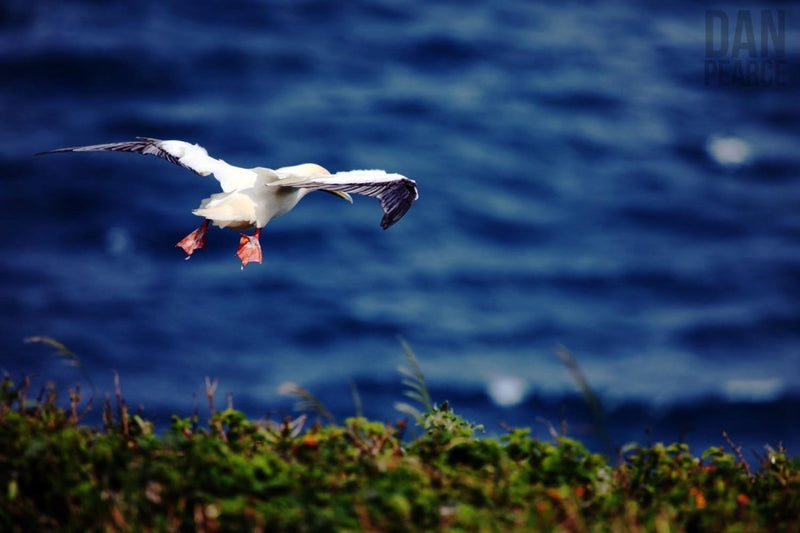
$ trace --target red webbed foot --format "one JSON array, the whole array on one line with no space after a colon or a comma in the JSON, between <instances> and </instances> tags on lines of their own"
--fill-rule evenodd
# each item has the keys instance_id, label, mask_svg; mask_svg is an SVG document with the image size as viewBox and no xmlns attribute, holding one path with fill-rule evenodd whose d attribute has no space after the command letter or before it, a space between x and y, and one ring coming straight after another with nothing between
<instances>
[{"instance_id":1,"label":"red webbed foot","mask_svg":"<svg viewBox=\"0 0 800 533\"><path fill-rule=\"evenodd\" d=\"M176 244L176 246L182 248L187 255L187 261L196 250L204 248L209 222L208 220L204 220L200 227L186 236Z\"/></svg>"},{"instance_id":2,"label":"red webbed foot","mask_svg":"<svg viewBox=\"0 0 800 533\"><path fill-rule=\"evenodd\" d=\"M259 227L252 236L244 234L241 235L239 245L236 253L241 262L242 268L250 262L262 263L262 253L260 243L259 241L261 229Z\"/></svg>"}]
</instances>

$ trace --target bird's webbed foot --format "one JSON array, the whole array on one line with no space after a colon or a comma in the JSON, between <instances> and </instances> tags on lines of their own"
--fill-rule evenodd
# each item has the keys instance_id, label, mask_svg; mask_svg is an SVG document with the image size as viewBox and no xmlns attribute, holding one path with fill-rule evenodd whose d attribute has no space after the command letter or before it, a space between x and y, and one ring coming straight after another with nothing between
<instances>
[{"instance_id":1,"label":"bird's webbed foot","mask_svg":"<svg viewBox=\"0 0 800 533\"><path fill-rule=\"evenodd\" d=\"M209 220L205 219L200 226L177 243L176 246L182 248L187 255L186 257L187 261L195 251L205 247L205 242L208 229Z\"/></svg>"},{"instance_id":2,"label":"bird's webbed foot","mask_svg":"<svg viewBox=\"0 0 800 533\"><path fill-rule=\"evenodd\" d=\"M259 241L261 229L257 228L253 235L241 234L239 245L236 254L239 258L243 269L249 262L262 263L262 253L260 243Z\"/></svg>"}]
</instances>

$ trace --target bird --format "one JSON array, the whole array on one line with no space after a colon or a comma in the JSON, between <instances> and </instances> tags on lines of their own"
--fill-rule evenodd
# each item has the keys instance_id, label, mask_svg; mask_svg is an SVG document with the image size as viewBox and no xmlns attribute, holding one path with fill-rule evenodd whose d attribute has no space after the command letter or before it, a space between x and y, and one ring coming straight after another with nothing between
<instances>
[{"instance_id":1,"label":"bird","mask_svg":"<svg viewBox=\"0 0 800 533\"><path fill-rule=\"evenodd\" d=\"M269 221L292 210L305 195L318 190L331 193L353 204L351 193L378 198L384 214L379 225L385 230L401 219L419 197L416 182L400 174L377 169L343 171L332 173L316 163L305 163L273 169L261 167L244 168L228 164L224 160L211 157L203 146L179 140L163 140L147 137L137 137L135 141L121 142L62 148L40 152L36 155L71 152L107 151L156 156L202 176L212 175L218 181L222 191L202 200L192 213L203 218L201 225L177 243L189 260L194 252L205 247L209 222L218 227L236 230L253 230L252 234L241 233L236 254L240 261L242 270L249 262L262 263L260 239L261 231Z\"/></svg>"}]
</instances>

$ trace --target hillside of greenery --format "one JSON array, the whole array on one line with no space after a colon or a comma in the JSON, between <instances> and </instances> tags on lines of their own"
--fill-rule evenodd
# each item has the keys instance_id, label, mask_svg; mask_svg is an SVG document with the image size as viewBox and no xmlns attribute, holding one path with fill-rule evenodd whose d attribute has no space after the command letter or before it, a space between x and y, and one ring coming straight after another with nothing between
<instances>
[{"instance_id":1,"label":"hillside of greenery","mask_svg":"<svg viewBox=\"0 0 800 533\"><path fill-rule=\"evenodd\" d=\"M800 459L787 456L783 449L768 450L757 469L748 467L737 449L711 448L696 456L684 444L629 446L613 459L589 452L581 443L561 435L548 442L529 437L528 429L511 429L501 438L481 437L480 428L458 416L446 403L437 407L430 402L420 375L408 374L409 394L423 409L401 404L409 419L391 425L354 416L342 424L322 423L324 408L298 386L295 391L315 414L277 421L252 421L231 408L216 412L210 392L210 420L173 417L170 426L156 431L152 423L128 411L119 393L102 406L103 427L92 427L80 421L87 408L75 390L61 401L51 386L32 399L28 379L17 385L7 378L0 384L0 530L5 531L533 531L800 531Z\"/></svg>"}]
</instances>

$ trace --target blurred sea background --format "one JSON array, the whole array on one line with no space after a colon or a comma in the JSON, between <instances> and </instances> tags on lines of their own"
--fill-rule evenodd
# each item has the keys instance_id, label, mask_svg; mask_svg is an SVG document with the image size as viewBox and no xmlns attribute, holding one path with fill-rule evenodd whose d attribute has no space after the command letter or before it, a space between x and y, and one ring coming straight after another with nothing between
<instances>
[{"instance_id":1,"label":"blurred sea background","mask_svg":"<svg viewBox=\"0 0 800 533\"><path fill-rule=\"evenodd\" d=\"M599 441L593 416L555 347L567 347L603 405L606 431L614 443L686 440L695 452L722 443L723 428L747 452L783 442L794 455L800 450L800 9L793 3L714 5L728 15L732 34L739 8L751 10L760 46L759 10L785 11L787 87L731 87L704 83L705 7L695 2L366 1L334 2L315 0L192 2L5 0L0 8L0 228L0 366L16 382L30 375L36 388L53 379L63 393L80 382L85 398L91 394L80 370L63 363L50 347L22 342L31 335L52 336L74 351L99 391L92 412L97 415L118 371L125 399L165 429L171 413L189 416L198 400L204 413L204 377L219 378L218 406L227 394L251 417L292 413L292 399L277 394L281 383L292 381L316 394L339 419L355 414L353 385L368 417L389 421L402 417L393 404L404 399L398 365L406 363L399 337L417 353L436 402L448 400L456 412L498 434L506 423L549 439L544 419L595 446ZM359 196L352 207L329 195L311 194L294 211L268 225L262 236L264 263L240 270L235 254L238 234L212 228L207 247L187 262L174 244L201 222L191 212L218 184L156 158L119 154L32 155L52 148L126 140L139 136L191 141L235 165L277 167L310 161L335 170L381 168L416 179L421 198L395 227L381 231L378 202Z\"/></svg>"}]
</instances>

